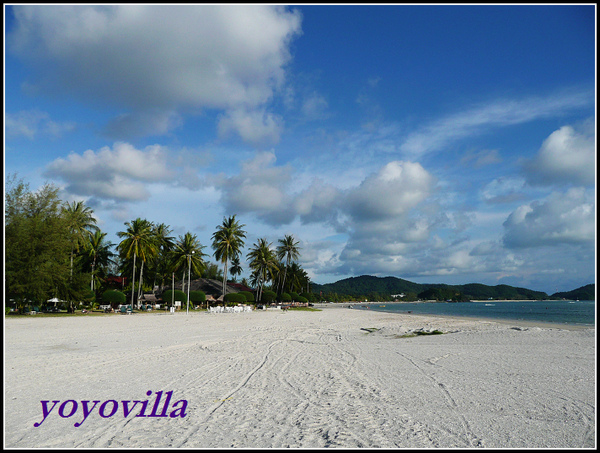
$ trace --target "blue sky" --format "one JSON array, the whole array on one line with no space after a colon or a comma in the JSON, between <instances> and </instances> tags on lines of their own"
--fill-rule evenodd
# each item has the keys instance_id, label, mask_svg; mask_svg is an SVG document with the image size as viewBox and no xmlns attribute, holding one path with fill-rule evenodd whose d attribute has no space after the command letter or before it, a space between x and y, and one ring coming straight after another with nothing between
<instances>
[{"instance_id":1,"label":"blue sky","mask_svg":"<svg viewBox=\"0 0 600 453\"><path fill-rule=\"evenodd\" d=\"M509 284L553 293L595 282L596 180L596 112L595 5L468 6L392 5L366 6L188 6L42 6L5 6L5 175L15 173L35 188L48 181L60 187L65 200L83 200L93 208L101 228L115 244L125 222L141 217L171 225L174 236L194 232L210 254L210 237L225 216L236 214L247 227L247 249L261 236L274 242L290 233L301 243L301 264L317 284L359 275L398 276L415 282Z\"/></svg>"}]
</instances>

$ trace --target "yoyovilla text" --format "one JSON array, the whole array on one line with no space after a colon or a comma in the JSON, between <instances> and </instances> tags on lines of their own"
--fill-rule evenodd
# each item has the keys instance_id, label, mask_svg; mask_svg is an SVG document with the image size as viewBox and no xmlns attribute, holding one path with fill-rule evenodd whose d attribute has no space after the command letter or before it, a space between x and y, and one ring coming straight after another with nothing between
<instances>
[{"instance_id":1,"label":"yoyovilla text","mask_svg":"<svg viewBox=\"0 0 600 453\"><path fill-rule=\"evenodd\" d=\"M158 417L183 418L187 415L186 411L188 403L187 400L180 400L176 402L169 408L173 393L173 391L169 391L165 392L165 399L161 410L160 405L163 394L163 391L156 391L152 407L149 400L124 400L120 401L121 405L115 400L107 400L102 402L99 400L82 400L79 402L75 400L67 400L61 403L60 400L41 400L43 419L39 422L34 423L33 427L39 427L53 411L56 407L56 414L63 418L69 418L77 415L80 406L83 412L78 416L84 418L79 422L74 423L74 427L80 427L97 406L97 415L103 418L108 418L121 415L119 409L122 406L122 412L124 419L136 410L140 410L134 417ZM145 395L149 396L153 395L150 389ZM151 406L151 410L148 415L147 412Z\"/></svg>"}]
</instances>

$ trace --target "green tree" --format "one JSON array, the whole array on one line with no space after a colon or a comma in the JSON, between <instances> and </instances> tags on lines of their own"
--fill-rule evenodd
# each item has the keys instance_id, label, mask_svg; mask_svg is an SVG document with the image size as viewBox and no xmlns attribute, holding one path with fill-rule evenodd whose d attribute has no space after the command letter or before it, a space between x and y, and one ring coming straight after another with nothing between
<instances>
[{"instance_id":1,"label":"green tree","mask_svg":"<svg viewBox=\"0 0 600 453\"><path fill-rule=\"evenodd\" d=\"M58 296L58 290L69 285L70 276L69 257L71 246L68 221L61 214L61 201L58 196L59 188L48 184L34 192L29 191L29 186L14 175L9 175L6 182L5 204L5 290L7 299L13 299L20 310L30 302L42 303L51 298Z\"/></svg>"},{"instance_id":2,"label":"green tree","mask_svg":"<svg viewBox=\"0 0 600 453\"><path fill-rule=\"evenodd\" d=\"M293 235L285 235L283 239L279 239L279 245L277 248L277 256L279 260L285 260L285 268L284 272L283 281L280 288L280 293L285 290L285 284L287 272L289 267L292 260L297 260L299 257L299 248L298 246L299 242L295 241Z\"/></svg>"},{"instance_id":3,"label":"green tree","mask_svg":"<svg viewBox=\"0 0 600 453\"><path fill-rule=\"evenodd\" d=\"M116 264L113 258L116 255L111 250L115 245L105 240L107 233L103 233L99 230L93 233L86 244L83 252L89 263L91 270L90 289L95 292L99 286L99 274L103 274L103 272L98 272L97 266L100 268L105 268L112 264Z\"/></svg>"},{"instance_id":4,"label":"green tree","mask_svg":"<svg viewBox=\"0 0 600 453\"><path fill-rule=\"evenodd\" d=\"M233 278L233 279L235 283L235 277L238 276L242 273L243 269L241 266L239 256L232 257L231 266L229 270L229 271Z\"/></svg>"},{"instance_id":5,"label":"green tree","mask_svg":"<svg viewBox=\"0 0 600 453\"><path fill-rule=\"evenodd\" d=\"M275 274L278 270L277 261L275 254L271 248L272 244L267 242L266 238L260 238L253 246L248 253L249 265L252 270L252 277L256 284L257 290L257 300L261 300L263 287L265 283L273 279Z\"/></svg>"},{"instance_id":6,"label":"green tree","mask_svg":"<svg viewBox=\"0 0 600 453\"><path fill-rule=\"evenodd\" d=\"M70 203L66 202L62 209L62 214L67 222L71 244L71 252L70 256L71 276L73 275L73 262L75 253L77 253L81 247L85 246L89 241L93 233L99 229L96 225L96 220L93 216L93 210L85 205L82 201L74 202Z\"/></svg>"},{"instance_id":7,"label":"green tree","mask_svg":"<svg viewBox=\"0 0 600 453\"><path fill-rule=\"evenodd\" d=\"M126 231L118 232L117 235L124 239L118 244L118 249L124 259L128 260L133 258L132 291L131 298L132 310L134 306L136 259L139 256L143 264L149 257L154 256L157 250L157 246L153 232L151 223L144 219L138 218L133 221L124 223L127 227ZM142 273L140 271L140 282Z\"/></svg>"},{"instance_id":8,"label":"green tree","mask_svg":"<svg viewBox=\"0 0 600 453\"><path fill-rule=\"evenodd\" d=\"M238 222L234 215L224 219L222 224L217 227L217 231L212 236L213 241L212 246L215 258L223 264L223 295L226 295L226 288L228 264L229 260L238 256L244 245L244 239L247 233L242 229L245 225Z\"/></svg>"},{"instance_id":9,"label":"green tree","mask_svg":"<svg viewBox=\"0 0 600 453\"><path fill-rule=\"evenodd\" d=\"M173 267L175 270L179 269L183 269L183 282L185 279L185 269L189 270L187 273L190 280L192 271L196 275L200 276L205 268L205 263L203 257L207 255L202 252L203 247L197 237L188 232L184 236L180 236L172 252L173 260ZM182 291L186 292L184 285L182 282ZM188 286L192 283L188 280Z\"/></svg>"},{"instance_id":10,"label":"green tree","mask_svg":"<svg viewBox=\"0 0 600 453\"><path fill-rule=\"evenodd\" d=\"M175 245L174 237L170 236L171 230L169 226L163 223L153 225L153 234L157 243L158 252L153 260L149 263L152 268L149 273L154 276L152 285L154 288L158 282L161 290L164 288L165 282L169 280L172 272L171 253Z\"/></svg>"}]
</instances>

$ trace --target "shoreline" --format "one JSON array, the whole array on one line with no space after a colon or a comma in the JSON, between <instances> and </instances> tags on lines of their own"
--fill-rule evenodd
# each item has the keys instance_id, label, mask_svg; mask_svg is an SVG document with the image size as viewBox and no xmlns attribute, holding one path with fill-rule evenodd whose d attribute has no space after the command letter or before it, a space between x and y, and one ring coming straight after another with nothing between
<instances>
[{"instance_id":1,"label":"shoreline","mask_svg":"<svg viewBox=\"0 0 600 453\"><path fill-rule=\"evenodd\" d=\"M494 321L372 311L327 309L319 311L265 311L213 314L201 312L115 316L45 318L23 317L5 324L5 446L11 448L390 448L592 448L595 444L595 329L571 330L509 324ZM176 417L148 417L158 391L173 398L168 411ZM121 401L149 401L146 414L125 416ZM105 405L101 416L96 407L84 421L81 405L83 400ZM41 402L57 402L57 407L44 418ZM412 336L415 331L428 332L439 330L443 335ZM80 402L76 415L68 417L72 402ZM112 404L118 404L118 412L107 418ZM185 418L179 403L186 400Z\"/></svg>"},{"instance_id":2,"label":"shoreline","mask_svg":"<svg viewBox=\"0 0 600 453\"><path fill-rule=\"evenodd\" d=\"M595 330L595 324L579 324L557 323L533 320L510 319L476 316L466 316L438 314L411 313L377 310L372 312L387 313L393 315L418 316L439 318L458 321L465 320L481 321L486 323L495 322L506 325L516 325L524 327L535 327L553 329L576 330L584 330L591 329ZM314 308L324 309L335 308L349 308L350 305L361 305L363 304L341 303L337 306L331 304L315 304ZM371 312L366 310L356 309L358 311ZM383 304L374 302L371 304Z\"/></svg>"}]
</instances>

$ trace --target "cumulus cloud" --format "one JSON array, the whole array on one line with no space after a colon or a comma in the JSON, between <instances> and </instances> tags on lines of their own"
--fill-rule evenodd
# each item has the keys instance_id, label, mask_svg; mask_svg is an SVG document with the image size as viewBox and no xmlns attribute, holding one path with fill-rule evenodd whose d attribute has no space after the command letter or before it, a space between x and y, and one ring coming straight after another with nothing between
<instances>
[{"instance_id":1,"label":"cumulus cloud","mask_svg":"<svg viewBox=\"0 0 600 453\"><path fill-rule=\"evenodd\" d=\"M258 5L179 5L173 6L141 5L69 5L35 6L14 6L15 27L8 37L10 51L28 62L38 73L29 84L59 95L73 96L132 110L134 114L154 109L169 111L182 110L219 109L227 112L261 110L285 82L285 66L291 58L289 47L291 40L300 34L301 17L299 12L280 6ZM240 124L233 121L232 128Z\"/></svg>"},{"instance_id":2,"label":"cumulus cloud","mask_svg":"<svg viewBox=\"0 0 600 453\"><path fill-rule=\"evenodd\" d=\"M527 248L547 245L568 244L592 244L595 237L595 196L582 188L573 188L564 193L553 192L547 199L542 202L537 201L521 206L511 213L504 223L505 233L503 239L504 245L509 248Z\"/></svg>"},{"instance_id":3,"label":"cumulus cloud","mask_svg":"<svg viewBox=\"0 0 600 453\"><path fill-rule=\"evenodd\" d=\"M384 166L375 174L368 177L355 189L349 192L346 202L349 214L353 217L355 221L376 220L393 217L403 214L425 199L431 192L434 179L419 163L393 161Z\"/></svg>"},{"instance_id":4,"label":"cumulus cloud","mask_svg":"<svg viewBox=\"0 0 600 453\"><path fill-rule=\"evenodd\" d=\"M253 159L243 162L239 174L231 177L221 176L210 181L221 190L223 202L227 212L252 213L264 220L271 223L288 222L292 220L293 214L289 212L290 199L286 189L290 186L291 166L275 166L276 160L275 152L258 152Z\"/></svg>"},{"instance_id":5,"label":"cumulus cloud","mask_svg":"<svg viewBox=\"0 0 600 453\"><path fill-rule=\"evenodd\" d=\"M564 126L552 133L543 143L535 158L525 163L524 167L529 183L547 185L564 183L587 186L595 185L595 163L596 153L594 124L591 119L580 126Z\"/></svg>"},{"instance_id":6,"label":"cumulus cloud","mask_svg":"<svg viewBox=\"0 0 600 453\"><path fill-rule=\"evenodd\" d=\"M66 159L60 158L55 160L48 165L45 172L46 176L63 180L66 184L66 190L75 195L122 201L136 201L148 199L149 194L144 184L166 180L172 177L173 173L167 166L167 153L165 149L157 145L147 147L143 150L138 150L129 144L120 142L114 144L113 148L105 147L96 152L92 150L86 150L83 154L71 153Z\"/></svg>"}]
</instances>

